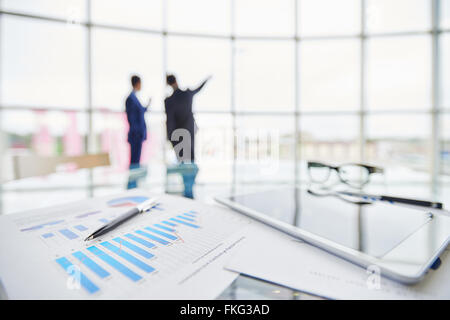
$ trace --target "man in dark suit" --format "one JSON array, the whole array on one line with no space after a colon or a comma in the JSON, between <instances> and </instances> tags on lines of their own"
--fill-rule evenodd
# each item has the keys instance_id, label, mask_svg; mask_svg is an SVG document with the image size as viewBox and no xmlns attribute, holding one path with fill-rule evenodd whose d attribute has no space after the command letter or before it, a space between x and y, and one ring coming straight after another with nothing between
<instances>
[{"instance_id":1,"label":"man in dark suit","mask_svg":"<svg viewBox=\"0 0 450 320\"><path fill-rule=\"evenodd\" d=\"M175 75L168 75L166 78L167 85L171 86L173 90L173 94L165 99L165 110L167 118L166 126L167 128L167 139L171 142L174 147L178 144L178 141L172 141L171 137L173 132L177 129L186 129L190 134L190 150L191 152L190 159L186 159L183 156L183 152L177 153L178 161L187 160L193 163L195 159L194 138L196 130L196 126L192 110L192 106L194 95L201 90L209 79L209 77L201 83L199 87L193 90L188 89L186 90L181 90L178 85Z\"/></svg>"},{"instance_id":2,"label":"man in dark suit","mask_svg":"<svg viewBox=\"0 0 450 320\"><path fill-rule=\"evenodd\" d=\"M129 125L128 140L131 149L131 153L130 168L139 167L142 147L142 143L146 140L147 136L147 130L144 116L151 101L151 98L146 106L148 107L143 107L136 96L136 92L138 92L141 88L141 79L135 75L131 77L131 82L133 89L132 91L126 100L126 110L127 118Z\"/></svg>"}]
</instances>

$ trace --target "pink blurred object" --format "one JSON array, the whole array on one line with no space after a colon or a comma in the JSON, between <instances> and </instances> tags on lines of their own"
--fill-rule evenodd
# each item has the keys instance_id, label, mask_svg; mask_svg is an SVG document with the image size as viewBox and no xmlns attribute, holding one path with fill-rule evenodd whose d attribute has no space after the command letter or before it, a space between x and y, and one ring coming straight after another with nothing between
<instances>
[{"instance_id":1,"label":"pink blurred object","mask_svg":"<svg viewBox=\"0 0 450 320\"><path fill-rule=\"evenodd\" d=\"M83 154L83 140L80 134L77 129L77 117L75 112L71 111L65 113L69 120L69 126L63 138L64 154L68 156L74 156Z\"/></svg>"},{"instance_id":2,"label":"pink blurred object","mask_svg":"<svg viewBox=\"0 0 450 320\"><path fill-rule=\"evenodd\" d=\"M55 150L54 144L54 138L50 135L50 131L48 127L45 122L41 122L39 129L37 133L33 135L32 142L33 149L35 150L36 154L41 155L53 155ZM42 119L47 112L43 110L35 110L36 115L37 119Z\"/></svg>"}]
</instances>

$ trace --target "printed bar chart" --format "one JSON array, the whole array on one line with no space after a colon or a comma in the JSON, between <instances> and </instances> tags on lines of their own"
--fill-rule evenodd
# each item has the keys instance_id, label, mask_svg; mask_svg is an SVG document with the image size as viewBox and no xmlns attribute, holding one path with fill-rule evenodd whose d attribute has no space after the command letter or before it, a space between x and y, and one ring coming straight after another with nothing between
<instances>
[{"instance_id":1,"label":"printed bar chart","mask_svg":"<svg viewBox=\"0 0 450 320\"><path fill-rule=\"evenodd\" d=\"M189 223L185 221L183 221L179 219L174 218L170 218L171 221L174 221L180 224L181 224L194 228L200 228L199 226L191 223Z\"/></svg>"},{"instance_id":2,"label":"printed bar chart","mask_svg":"<svg viewBox=\"0 0 450 320\"><path fill-rule=\"evenodd\" d=\"M149 265L140 260L127 252L116 246L107 241L101 243L102 246L113 252L122 258L139 268L148 273L153 272L155 269Z\"/></svg>"},{"instance_id":3,"label":"printed bar chart","mask_svg":"<svg viewBox=\"0 0 450 320\"><path fill-rule=\"evenodd\" d=\"M154 226L159 228L163 230L165 230L171 232L175 232L175 230L171 228L164 226L160 224L154 224Z\"/></svg>"},{"instance_id":4,"label":"printed bar chart","mask_svg":"<svg viewBox=\"0 0 450 320\"><path fill-rule=\"evenodd\" d=\"M95 255L109 265L133 281L138 281L142 279L142 277L134 272L124 265L106 253L94 246L90 247L86 249Z\"/></svg>"},{"instance_id":5,"label":"printed bar chart","mask_svg":"<svg viewBox=\"0 0 450 320\"><path fill-rule=\"evenodd\" d=\"M56 259L57 263L72 275L74 270L79 271L78 266L85 268L85 273L79 273L80 285L89 293L94 293L100 290L100 282L94 284L88 277L96 278L98 282L103 280L110 281L128 281L137 282L143 279L148 274L165 272L159 264L159 260L156 260L157 269L147 262L156 256L151 249L156 248L157 244L170 245L180 239L179 228L188 232L189 227L195 229L202 228L197 224L198 214L193 211L181 213L175 213L171 216L166 216L161 220L151 221L147 225L137 226L141 229L131 229L126 233L119 234L105 239L99 243L77 251L68 253L65 257ZM40 236L45 239L57 236L57 240L62 239L57 235L61 234L68 244L73 239L82 239L80 232L84 232L90 229L90 222L83 222L79 220L66 227L57 226L47 231L41 232ZM112 207L127 207L133 202L138 202L144 199L130 198L123 198L108 204ZM107 224L109 219L93 216L90 221L100 221ZM95 215L101 211L93 211L76 217L78 218ZM119 280L123 275L124 279ZM71 257L74 262L70 262Z\"/></svg>"},{"instance_id":6,"label":"printed bar chart","mask_svg":"<svg viewBox=\"0 0 450 320\"><path fill-rule=\"evenodd\" d=\"M195 222L195 220L191 218L185 217L187 216L178 215L177 217L182 219L185 220L192 222Z\"/></svg>"},{"instance_id":7,"label":"printed bar chart","mask_svg":"<svg viewBox=\"0 0 450 320\"><path fill-rule=\"evenodd\" d=\"M80 285L90 293L94 293L98 291L99 289L96 285L87 278L84 274L80 272L79 277L80 275L79 281L80 279ZM67 258L63 257L56 259L56 261L69 275L74 276L75 269L70 270L72 269L70 267L74 266L73 265Z\"/></svg>"},{"instance_id":8,"label":"printed bar chart","mask_svg":"<svg viewBox=\"0 0 450 320\"><path fill-rule=\"evenodd\" d=\"M161 244L166 245L170 244L171 243L161 238L155 236L146 232L139 230L137 230L136 233L140 235L144 236L157 242Z\"/></svg>"},{"instance_id":9,"label":"printed bar chart","mask_svg":"<svg viewBox=\"0 0 450 320\"><path fill-rule=\"evenodd\" d=\"M123 246L146 258L149 259L153 257L154 255L147 251L125 240L119 237L117 237L113 239L113 240L122 246Z\"/></svg>"},{"instance_id":10,"label":"printed bar chart","mask_svg":"<svg viewBox=\"0 0 450 320\"><path fill-rule=\"evenodd\" d=\"M197 217L195 215L188 213L184 213L182 214L190 217Z\"/></svg>"},{"instance_id":11,"label":"printed bar chart","mask_svg":"<svg viewBox=\"0 0 450 320\"><path fill-rule=\"evenodd\" d=\"M22 232L35 230L40 229L47 226L52 226L63 222L66 220L55 220L57 221L53 221L38 225L37 225L30 227L19 230Z\"/></svg>"},{"instance_id":12,"label":"printed bar chart","mask_svg":"<svg viewBox=\"0 0 450 320\"><path fill-rule=\"evenodd\" d=\"M78 251L71 254L87 267L101 278L105 278L109 276L111 274L105 270L90 258L80 251Z\"/></svg>"},{"instance_id":13,"label":"printed bar chart","mask_svg":"<svg viewBox=\"0 0 450 320\"><path fill-rule=\"evenodd\" d=\"M152 232L162 236L171 240L176 240L179 239L175 236L162 231L158 230L154 228L149 227L145 227L145 229Z\"/></svg>"},{"instance_id":14,"label":"printed bar chart","mask_svg":"<svg viewBox=\"0 0 450 320\"><path fill-rule=\"evenodd\" d=\"M92 211L94 212L90 212L75 216L77 217L75 218L80 218L78 219L89 217L89 216L97 214L101 212L102 211Z\"/></svg>"},{"instance_id":15,"label":"printed bar chart","mask_svg":"<svg viewBox=\"0 0 450 320\"><path fill-rule=\"evenodd\" d=\"M77 225L73 227L80 231L85 231L89 229L82 225Z\"/></svg>"},{"instance_id":16,"label":"printed bar chart","mask_svg":"<svg viewBox=\"0 0 450 320\"><path fill-rule=\"evenodd\" d=\"M156 246L152 243L146 240L129 233L124 236L134 241L147 247L148 248L152 248Z\"/></svg>"},{"instance_id":17,"label":"printed bar chart","mask_svg":"<svg viewBox=\"0 0 450 320\"><path fill-rule=\"evenodd\" d=\"M59 230L60 233L68 239L70 240L78 238L78 235L68 229L63 229Z\"/></svg>"},{"instance_id":18,"label":"printed bar chart","mask_svg":"<svg viewBox=\"0 0 450 320\"><path fill-rule=\"evenodd\" d=\"M166 221L162 221L162 223L163 223L170 226L174 227L177 225L171 222Z\"/></svg>"}]
</instances>

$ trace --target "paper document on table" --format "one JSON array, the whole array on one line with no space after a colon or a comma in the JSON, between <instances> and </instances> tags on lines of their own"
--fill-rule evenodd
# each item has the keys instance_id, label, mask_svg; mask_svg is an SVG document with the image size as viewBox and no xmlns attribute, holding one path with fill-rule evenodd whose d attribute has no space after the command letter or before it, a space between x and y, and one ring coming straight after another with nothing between
<instances>
[{"instance_id":1,"label":"paper document on table","mask_svg":"<svg viewBox=\"0 0 450 320\"><path fill-rule=\"evenodd\" d=\"M163 195L152 209L129 220L114 230L92 241L84 242L85 238L100 226L151 197L148 193L136 190L118 196L92 199L75 203L0 217L0 279L9 298L32 299L206 299L215 298L237 277L236 273L224 269L223 265L230 252L239 247L245 240L245 230L252 223L250 219L229 210L205 205L185 198Z\"/></svg>"},{"instance_id":2,"label":"paper document on table","mask_svg":"<svg viewBox=\"0 0 450 320\"><path fill-rule=\"evenodd\" d=\"M249 229L248 240L232 257L225 265L227 269L285 286L290 288L324 297L335 299L450 299L450 260L448 247L441 256L442 264L437 270L430 270L423 280L415 285L409 286L378 276L375 269L367 270L353 264L313 246L268 227L259 224Z\"/></svg>"}]
</instances>

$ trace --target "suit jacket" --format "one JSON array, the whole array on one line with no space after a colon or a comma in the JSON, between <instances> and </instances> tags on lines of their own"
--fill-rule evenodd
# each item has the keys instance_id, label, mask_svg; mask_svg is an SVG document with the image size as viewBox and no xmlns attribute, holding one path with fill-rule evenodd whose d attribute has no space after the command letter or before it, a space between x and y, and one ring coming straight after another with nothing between
<instances>
[{"instance_id":1,"label":"suit jacket","mask_svg":"<svg viewBox=\"0 0 450 320\"><path fill-rule=\"evenodd\" d=\"M190 132L192 140L194 138L195 130L195 122L192 110L193 97L197 93L202 89L206 82L205 80L197 89L191 90L183 90L179 89L175 90L171 96L165 99L166 124L167 134L167 138L169 141L173 131L180 128L186 129Z\"/></svg>"},{"instance_id":2,"label":"suit jacket","mask_svg":"<svg viewBox=\"0 0 450 320\"><path fill-rule=\"evenodd\" d=\"M147 130L144 115L148 108L143 107L137 98L133 90L130 94L126 100L126 110L127 118L129 125L128 142L141 142L147 139Z\"/></svg>"}]
</instances>

